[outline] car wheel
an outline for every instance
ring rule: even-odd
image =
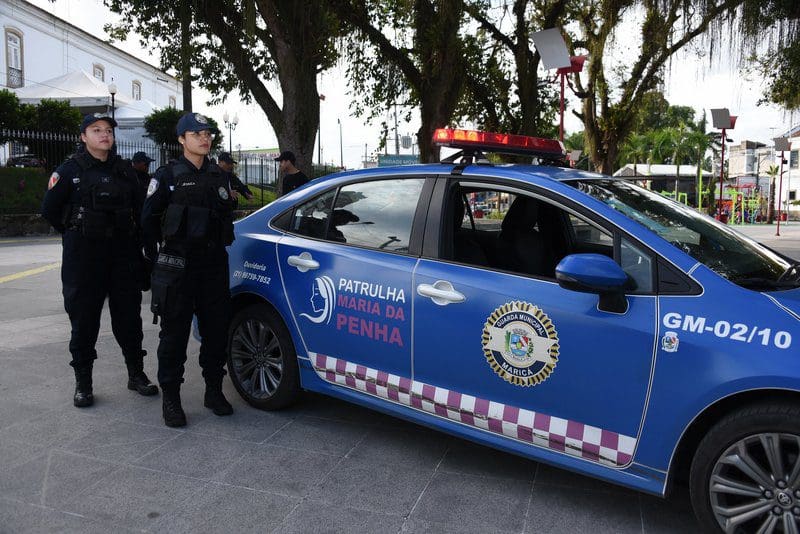
[[[228,354],[228,368],[233,384],[244,400],[254,407],[265,410],[276,410],[290,405],[299,395],[299,375],[295,350],[289,332],[279,315],[271,308],[264,304],[257,304],[244,309],[235,315],[229,331]]]
[[[711,429],[701,442],[693,459],[690,474],[690,489],[692,504],[698,519],[708,531],[720,531],[732,533],[761,532],[795,533],[800,530],[800,405],[783,403],[757,405],[742,409],[726,417]]]

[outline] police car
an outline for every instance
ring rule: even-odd
[[[653,494],[664,495],[675,482],[688,481],[695,511],[704,528],[734,532],[796,532],[800,523],[800,279],[798,263],[681,204],[627,181],[559,166],[565,152],[558,141],[485,132],[437,129],[434,142],[462,150],[439,163],[347,172],[316,180],[238,222],[230,259],[234,316],[230,331],[228,368],[237,391],[254,407],[276,410],[291,403],[302,389],[324,393],[503,450]],[[534,156],[540,165],[491,163],[485,153],[502,152]],[[470,207],[477,198],[494,206],[490,217],[475,218]]]

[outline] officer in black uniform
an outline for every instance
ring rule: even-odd
[[[93,361],[98,357],[95,348],[104,300],[108,297],[113,333],[122,350],[128,372],[128,388],[144,395],[155,395],[158,391],[143,371],[141,307],[141,289],[145,284],[139,220],[143,197],[135,175],[127,162],[113,152],[115,121],[107,115],[86,115],[81,124],[81,147],[76,155],[57,168],[51,176],[42,206],[42,214],[63,237],[63,257],[61,274],[65,309],[69,316],[72,330],[69,344],[76,381],[73,403],[77,408],[93,405],[92,374]]]
[[[150,181],[149,164],[155,160],[151,158],[143,151],[135,152],[131,160],[131,165],[135,172],[143,195],[144,196]]]
[[[180,158],[157,170],[149,185],[142,215],[146,255],[155,260],[152,278],[152,311],[161,321],[158,380],[163,392],[163,413],[165,424],[172,427],[186,426],[186,417],[181,405],[180,388],[183,378],[187,344],[193,315],[197,315],[201,344],[199,361],[206,384],[204,404],[217,415],[229,415],[234,411],[222,393],[230,308],[229,276],[227,247],[233,241],[232,200],[228,174],[207,158],[216,130],[202,114],[188,113],[179,120],[176,131],[184,152]]]
[[[233,197],[236,202],[238,195],[242,195],[249,200],[253,198],[253,195],[246,184],[241,181],[234,171],[234,168],[238,163],[229,152],[223,152],[219,154],[218,161],[219,167],[224,171],[230,173],[230,187],[233,193]]]

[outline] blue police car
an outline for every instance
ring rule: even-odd
[[[230,330],[228,367],[235,387],[247,402],[261,409],[278,409],[291,403],[302,389],[325,393],[513,453],[661,496],[677,481],[687,480],[696,514],[705,528],[730,532],[797,532],[800,521],[800,273],[798,263],[683,205],[627,181],[558,166],[565,153],[558,141],[463,130],[438,130],[435,141],[462,151],[440,163],[348,172],[316,180],[238,222],[230,257],[234,317]],[[487,151],[534,155],[540,165],[491,163]],[[487,209],[477,218],[470,207],[479,203]]]

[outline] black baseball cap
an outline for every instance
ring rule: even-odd
[[[134,163],[145,162],[149,163],[155,161],[154,159],[149,157],[145,152],[141,151],[139,151],[134,154],[131,160]]]
[[[287,160],[294,164],[296,160],[294,153],[290,151],[282,151],[278,157],[274,158],[274,161],[280,161]]]
[[[231,153],[227,152],[221,152],[218,157],[218,161],[223,162],[234,164],[238,164],[238,162],[232,158],[232,157]]]
[[[80,133],[85,133],[86,129],[91,125],[97,122],[102,120],[108,122],[112,128],[117,127],[117,122],[110,116],[106,114],[102,113],[94,113],[85,115],[81,124]]]
[[[213,133],[219,133],[218,129],[212,125],[204,115],[197,113],[187,113],[180,118],[176,127],[176,132],[179,137],[188,131],[197,132],[207,130],[211,131]]]

